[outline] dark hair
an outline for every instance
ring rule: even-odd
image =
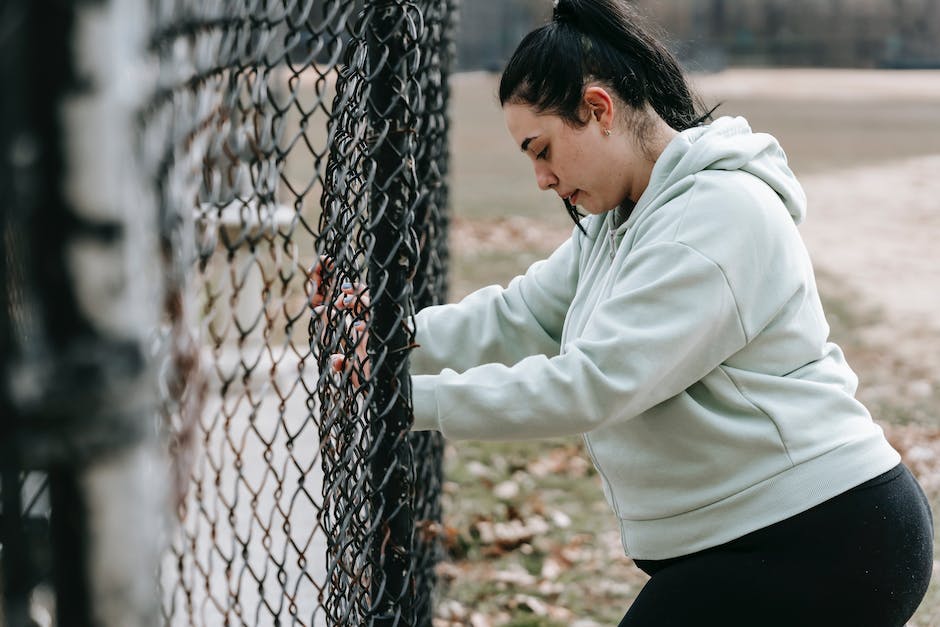
[[[556,0],[552,21],[528,34],[515,50],[502,75],[499,87],[500,104],[528,104],[538,112],[558,115],[573,127],[583,127],[587,122],[580,115],[584,86],[589,81],[596,81],[610,88],[631,109],[641,112],[648,104],[673,129],[680,131],[700,125],[711,119],[714,108],[706,113],[691,91],[678,62],[671,52],[646,29],[637,13],[623,0]],[[646,118],[637,117],[634,132],[641,145],[645,142]],[[579,219],[583,215],[565,199],[566,211],[583,232]]]
[[[502,75],[499,88],[500,104],[523,103],[533,106],[538,112],[558,115],[572,126],[581,127],[587,122],[578,116],[585,84],[593,80],[611,88],[622,101],[634,110],[642,110],[648,103],[669,126],[679,131],[700,125],[711,118],[711,111],[699,113],[700,104],[691,92],[678,62],[671,52],[644,27],[638,15],[625,0],[560,0],[556,2],[552,21],[528,34],[514,52]]]

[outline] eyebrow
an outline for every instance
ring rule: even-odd
[[[539,136],[532,136],[534,137],[529,137],[525,138],[521,144],[521,148],[522,152],[526,152],[531,142],[537,138]]]

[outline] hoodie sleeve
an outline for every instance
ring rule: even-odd
[[[411,352],[410,370],[414,374],[437,374],[445,368],[458,372],[486,363],[511,365],[530,355],[558,355],[563,325],[577,284],[579,241],[574,234],[548,258],[533,264],[523,276],[515,277],[505,289],[496,285],[485,287],[469,295],[458,303],[425,308],[415,316],[415,341],[419,346]]]
[[[594,311],[583,334],[556,355],[532,355],[515,364],[487,363],[461,373],[448,369],[435,375],[412,376],[415,429],[438,429],[448,438],[502,440],[549,437],[588,432],[609,421],[629,419],[688,388],[746,344],[746,338],[729,284],[720,266],[694,249],[678,242],[662,242],[636,250],[620,270],[610,296]]]

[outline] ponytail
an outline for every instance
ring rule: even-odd
[[[711,111],[701,114],[699,104],[692,93],[677,60],[668,49],[645,29],[639,17],[625,0],[555,0],[552,22],[529,33],[520,43],[503,72],[499,88],[500,105],[523,103],[532,106],[539,112],[558,115],[574,127],[581,127],[587,122],[579,117],[584,86],[590,81],[596,81],[612,89],[627,106],[639,111],[649,104],[668,125],[679,131],[700,125],[711,119]]]

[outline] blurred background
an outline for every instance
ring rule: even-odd
[[[842,345],[860,380],[858,393],[927,490],[936,511],[940,510],[940,261],[935,243],[940,233],[940,0],[702,0],[641,0],[633,3],[671,45],[706,107],[720,105],[715,115],[743,115],[755,130],[777,136],[807,193],[810,209],[801,230],[812,257],[834,341]],[[438,617],[441,625],[612,625],[618,622],[647,578],[623,556],[616,525],[577,439],[516,444],[455,443],[447,448],[446,512],[451,561],[445,564]],[[572,226],[558,198],[538,191],[529,162],[508,137],[496,96],[499,71],[522,36],[551,17],[549,0],[474,0],[461,3],[458,30],[458,72],[452,80],[452,259],[450,300],[456,300],[484,284],[505,283],[570,236]],[[910,626],[940,626],[940,582],[935,582]]]
[[[683,0],[636,0],[633,4],[665,33],[678,55],[689,68],[714,71],[730,66],[795,66],[918,69],[940,67],[940,3],[936,0],[900,0],[893,2],[873,0],[704,0],[694,3]],[[458,68],[466,70],[498,70],[522,37],[534,26],[548,19],[551,14],[551,3],[543,0],[476,0],[461,5],[461,28],[458,38]]]

